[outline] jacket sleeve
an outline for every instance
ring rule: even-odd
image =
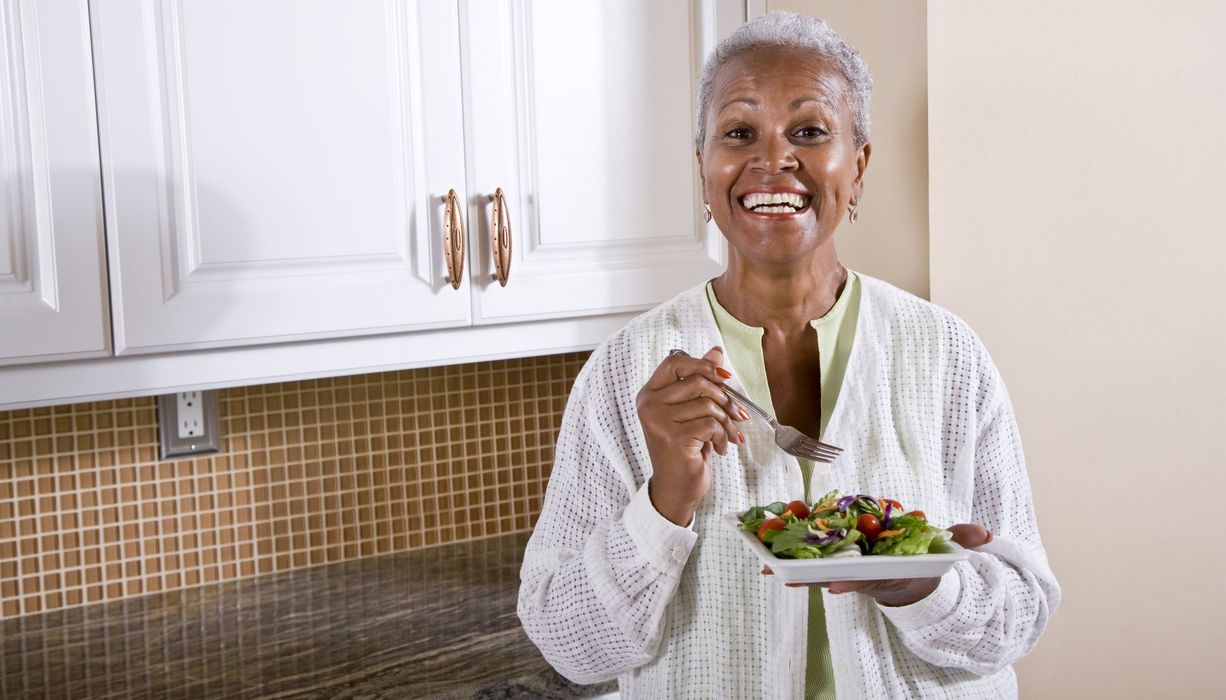
[[[991,543],[970,552],[969,560],[957,563],[928,597],[911,605],[899,607],[877,606],[897,629],[905,646],[915,655],[936,666],[963,669],[979,675],[990,675],[1016,662],[1033,648],[1061,598],[1060,587],[1051,571],[1039,536],[1019,433],[1007,392],[993,365],[987,359],[987,390],[973,452],[972,521],[988,528],[995,535]]]
[[[646,480],[630,461],[643,451],[631,446],[637,420],[627,386],[621,401],[616,400],[617,387],[605,385],[602,372],[589,362],[572,392],[564,416],[542,512],[528,544],[521,570],[518,615],[528,636],[557,671],[577,684],[604,681],[652,660],[662,637],[666,610],[697,537],[691,529],[677,526],[658,514],[649,500]]]

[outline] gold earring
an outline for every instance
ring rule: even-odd
[[[703,204],[704,210],[704,221],[708,223],[712,221],[713,216],[712,212],[708,203],[704,202]]]
[[[853,224],[857,222],[858,218],[858,203],[849,203],[848,208],[848,214],[849,222]]]

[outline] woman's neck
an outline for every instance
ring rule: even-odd
[[[831,246],[828,255],[815,254],[807,265],[767,266],[747,262],[731,250],[728,269],[712,283],[719,304],[733,316],[747,325],[764,328],[768,333],[781,332],[786,335],[808,329],[810,321],[824,316],[833,306],[847,281],[848,272],[839,262]]]

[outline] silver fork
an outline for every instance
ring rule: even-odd
[[[751,413],[768,423],[773,430],[776,445],[785,452],[794,456],[817,462],[830,463],[842,452],[842,448],[811,438],[793,427],[781,424],[770,414],[739,392],[726,384],[719,384],[724,393]],[[668,354],[690,357],[684,350],[674,349]]]

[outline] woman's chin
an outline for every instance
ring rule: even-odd
[[[819,253],[823,245],[823,241],[832,242],[832,237],[821,237],[810,229],[796,228],[771,227],[767,231],[741,231],[736,234],[728,236],[730,254],[739,258],[744,263],[774,267],[792,265],[810,265],[815,254]]]

